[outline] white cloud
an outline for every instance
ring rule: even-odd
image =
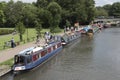
[[[96,6],[102,6],[106,4],[113,4],[115,2],[120,2],[120,0],[95,0]]]

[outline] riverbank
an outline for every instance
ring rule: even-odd
[[[15,48],[11,48],[7,50],[1,51],[0,52],[1,53],[0,56],[0,63],[10,59],[14,57],[14,55],[18,54],[19,52],[25,49],[30,47],[34,47],[38,45],[37,43],[36,45],[36,41],[32,41],[34,42],[30,42],[23,45],[16,46]],[[10,71],[11,69],[11,67],[9,66],[13,66],[12,65],[8,66],[4,65],[3,66],[1,69],[0,76],[1,76],[6,73]],[[44,46],[45,44],[45,39],[43,38],[41,38],[39,44],[41,45],[39,46]],[[60,34],[56,34],[62,36],[65,34],[63,33],[58,33]],[[71,31],[68,31],[67,34],[71,33]],[[82,30],[80,29],[82,28],[78,29],[78,30]],[[3,54],[4,54],[4,55],[3,56]],[[6,69],[6,67],[7,67],[7,68]]]
[[[15,48],[11,48],[3,51],[0,51],[0,63],[4,62],[14,57],[14,55],[15,55],[21,51],[32,46],[37,46],[37,43],[36,45],[35,41],[31,42],[30,42],[23,45],[16,46]],[[3,65],[1,66],[0,67],[0,76],[1,76],[10,71],[11,69],[10,64],[9,66],[7,65]],[[43,38],[40,40],[40,46],[43,46],[45,42]],[[12,65],[11,64],[11,66],[12,66]]]
[[[13,55],[15,55],[21,51],[25,49],[33,46],[33,47],[36,46],[37,46],[36,41],[32,41],[34,42],[31,42],[21,45],[14,47],[16,48],[11,48],[6,50],[0,51],[0,63],[2,63],[8,60],[9,60],[15,56]],[[9,67],[13,65],[1,65],[0,68],[0,76],[2,76],[10,71],[11,71],[11,67]],[[41,38],[40,41],[39,45],[40,43],[40,47],[41,46],[45,45],[45,41],[44,38]],[[61,36],[65,34],[63,33],[59,33],[60,34],[57,34]]]
[[[11,67],[10,67],[7,65],[3,65],[1,66],[0,67],[0,77],[11,71]]]

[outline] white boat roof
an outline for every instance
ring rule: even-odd
[[[37,47],[33,49],[33,53],[39,50],[42,50],[44,48],[42,47]]]
[[[42,47],[31,47],[29,48],[28,48],[24,50],[19,52],[18,54],[24,54],[22,55],[26,54],[30,54],[32,51],[33,53],[39,50],[42,50],[44,48]],[[53,45],[51,44],[47,45],[46,46],[47,49],[49,47]]]
[[[21,54],[22,54],[33,50],[34,48],[35,47],[32,47],[28,48],[18,53]]]

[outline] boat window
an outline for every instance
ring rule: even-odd
[[[47,50],[45,50],[41,52],[41,57],[47,54]]]
[[[51,48],[48,48],[48,53],[52,52],[51,51]]]
[[[61,43],[58,43],[57,46],[60,47],[61,45]]]
[[[30,56],[28,56],[27,59],[27,63],[33,62],[32,61],[32,60]]]
[[[51,47],[51,51],[53,51],[53,47]]]
[[[54,44],[53,49],[54,51],[56,48]]]
[[[36,61],[38,59],[39,55],[35,54],[37,55],[33,55],[33,61]]]
[[[24,64],[25,62],[25,58],[22,56],[17,56],[16,54],[15,59],[15,64]]]
[[[56,50],[58,47],[56,44],[55,46]]]

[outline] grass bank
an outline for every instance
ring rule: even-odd
[[[13,58],[6,61],[1,63],[0,62],[0,66],[5,65],[9,66],[10,68],[12,66],[14,62]]]
[[[36,38],[36,34],[37,36],[36,32],[37,33],[35,29],[33,28],[29,28],[27,29],[26,30],[26,31],[23,35],[23,42],[20,42],[19,38],[19,34],[18,33],[16,34],[12,34],[4,35],[0,36],[0,50],[2,50],[7,49],[11,47],[10,41],[12,37],[14,38],[15,42],[19,42],[19,44],[24,44],[28,42],[27,39],[28,38],[29,38],[29,42],[35,40]],[[43,38],[43,34],[47,31],[49,32],[51,30],[47,29],[43,29],[43,30],[41,31],[42,35]],[[11,28],[9,29],[14,29],[12,28]],[[63,32],[63,30],[60,31]],[[5,45],[6,43],[7,45],[8,46]],[[7,29],[8,29],[8,28],[7,27]]]

